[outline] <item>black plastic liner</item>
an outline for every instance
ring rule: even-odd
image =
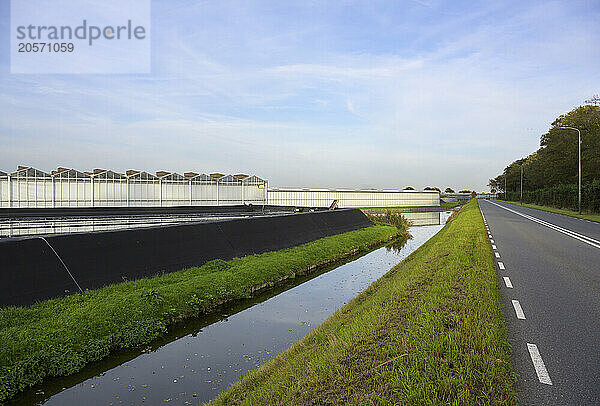
[[[75,279],[83,290],[99,288],[106,285],[201,265],[210,260],[217,259],[228,260],[237,257],[277,250],[299,245],[321,238],[371,226],[372,222],[358,209],[343,209],[339,210],[234,219],[228,220],[111,231],[65,234],[37,237],[7,238],[0,241],[0,306],[29,305],[37,301],[68,295],[79,291]],[[57,255],[58,254],[70,272],[65,269]]]

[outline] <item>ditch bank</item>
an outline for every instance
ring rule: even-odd
[[[119,350],[147,344],[166,333],[168,327],[177,322],[212,312],[221,304],[247,298],[298,275],[316,271],[320,266],[397,237],[400,230],[389,226],[374,226],[320,239],[301,245],[277,251],[237,258],[229,261],[213,260],[202,266],[110,286],[39,303],[29,307],[0,309],[0,402],[9,399],[19,392],[48,378],[74,374],[91,362],[100,360]]]
[[[345,404],[352,405],[379,404],[457,404],[465,405],[492,404],[514,405],[517,401],[510,359],[510,347],[502,314],[497,277],[491,250],[477,201],[473,200],[466,205],[433,237],[305,337],[218,396],[209,405],[252,405],[259,404],[288,405]]]
[[[111,284],[139,279],[203,264],[214,259],[225,260],[292,247],[330,236],[371,226],[372,222],[358,209],[342,209],[331,211],[322,211],[272,216],[256,217],[121,230],[11,238],[0,240],[0,307],[29,305],[35,302],[102,287]]]

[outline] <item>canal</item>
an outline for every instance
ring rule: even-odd
[[[216,314],[176,326],[166,336],[146,348],[117,353],[105,360],[91,364],[74,376],[53,379],[29,389],[14,399],[10,405],[115,405],[162,404],[195,405],[211,399],[248,373],[286,349],[321,323],[439,231],[450,214],[446,213],[407,213],[406,217],[413,220],[415,224],[410,230],[413,239],[396,242],[312,275],[297,279],[268,293],[223,309]]]

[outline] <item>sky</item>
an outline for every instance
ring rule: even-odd
[[[489,179],[500,173],[507,164],[538,149],[540,135],[547,131],[552,121],[600,91],[600,1],[448,1],[426,0],[396,1],[273,1],[185,0],[153,1],[151,17],[151,74],[10,74],[10,1],[0,1],[0,170],[11,171],[21,164],[49,171],[59,166],[88,170],[92,168],[157,170],[257,174],[276,187],[363,188],[446,187],[484,191]]]

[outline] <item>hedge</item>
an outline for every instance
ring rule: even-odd
[[[562,209],[578,210],[578,184],[562,184],[555,186],[531,191],[523,190],[523,202],[544,206],[549,206]],[[595,180],[582,185],[582,210],[586,212],[596,213],[600,213],[600,180]],[[520,201],[520,191],[508,191],[505,195],[499,194],[503,199],[511,201]]]

